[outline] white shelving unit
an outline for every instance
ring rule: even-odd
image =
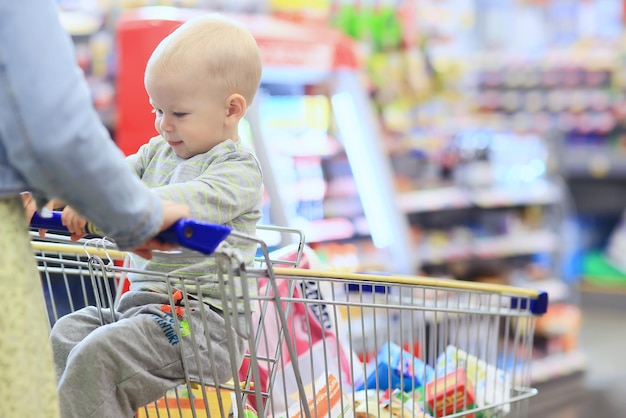
[[[583,371],[586,369],[587,359],[583,352],[577,350],[572,352],[555,354],[538,359],[533,360],[531,364],[531,380],[533,384],[543,383],[564,376]]]
[[[400,193],[397,198],[397,202],[401,210],[405,213],[411,213],[451,209],[459,209],[472,207],[491,208],[518,205],[543,205],[556,203],[561,199],[562,191],[556,184],[546,181],[538,181],[532,184],[513,187],[491,187],[475,190],[466,189],[456,186],[422,190]]]
[[[303,229],[308,242],[347,241],[369,236],[374,246],[387,254],[387,267],[398,273],[410,274],[416,271],[417,261],[411,247],[408,224],[406,218],[395,203],[396,197],[389,185],[393,183],[393,175],[389,160],[380,157],[385,154],[380,139],[379,126],[363,84],[361,83],[359,61],[356,57],[356,46],[334,30],[282,21],[271,29],[271,38],[258,40],[265,34],[255,34],[261,49],[264,62],[262,85],[299,86],[323,86],[329,101],[333,122],[333,132],[348,160],[351,177],[355,186],[363,213],[352,217],[331,216],[309,221],[294,216],[285,209],[290,206],[287,202],[289,184],[277,168],[276,155],[272,155],[270,143],[275,140],[264,132],[264,121],[261,115],[264,104],[263,93],[259,94],[247,116],[251,129],[254,146],[264,172],[266,190],[269,194],[271,223]],[[293,146],[285,154],[289,157],[309,156],[327,158],[337,152],[332,145],[322,151]],[[347,203],[330,199],[324,201],[328,209],[346,208]],[[276,48],[284,48],[283,54],[277,53]]]
[[[423,244],[419,247],[420,257],[423,263],[434,264],[443,264],[447,262],[474,259],[488,259],[526,255],[542,252],[550,253],[556,250],[558,245],[558,235],[553,231],[545,230],[511,234],[504,236],[498,236],[472,239],[470,242],[462,244],[453,244],[441,247]]]

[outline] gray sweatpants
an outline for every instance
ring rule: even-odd
[[[183,382],[184,372],[178,337],[173,331],[174,322],[170,314],[165,314],[161,308],[162,304],[169,304],[168,295],[144,291],[135,291],[124,294],[117,308],[118,320],[113,323],[109,310],[103,310],[105,326],[101,325],[99,312],[95,307],[87,307],[59,319],[52,329],[51,338],[58,380],[58,392],[63,418],[130,418],[141,407],[162,397],[166,391]],[[223,313],[206,305],[201,308],[198,301],[190,300],[191,318],[184,316],[200,349],[200,365],[195,361],[189,333],[182,332],[185,363],[190,376],[197,379],[201,372],[205,383],[217,382],[222,383],[233,377],[231,363],[235,362],[235,370],[240,366],[246,348],[244,340],[231,330],[236,345],[229,350]],[[208,325],[204,331],[202,315]],[[244,326],[245,322],[239,318],[240,326]]]

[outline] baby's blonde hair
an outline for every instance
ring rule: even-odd
[[[211,13],[190,19],[165,38],[154,50],[147,64],[146,73],[155,76],[159,74],[169,74],[187,71],[191,65],[201,65],[197,67],[206,74],[211,83],[225,90],[226,94],[241,94],[245,99],[248,106],[252,102],[260,83],[262,68],[261,57],[258,45],[249,31],[239,23],[233,21],[222,15],[215,13]]]

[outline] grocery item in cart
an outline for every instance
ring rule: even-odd
[[[270,344],[259,347],[258,355],[262,356],[279,349],[283,356],[279,373],[282,378],[276,380],[271,391],[277,395],[271,397],[272,409],[280,413],[287,411],[291,405],[298,403],[297,376],[294,372],[297,368],[302,384],[309,387],[319,380],[323,386],[331,384],[323,380],[327,378],[341,379],[342,384],[349,384],[352,379],[350,364],[350,354],[337,338],[333,330],[324,326],[311,306],[319,306],[323,301],[309,299],[302,293],[301,281],[295,281],[278,277],[275,282],[279,298],[294,299],[290,304],[290,312],[287,329],[274,328],[270,325],[276,322],[272,317],[274,310],[270,309],[263,324],[261,338]],[[286,332],[290,335],[297,357],[291,357],[284,342],[281,343],[280,332]],[[261,363],[259,370],[261,381],[255,383],[266,389],[268,384],[267,374]],[[259,282],[259,295],[268,291],[269,279],[261,278]],[[260,306],[253,306],[253,323],[261,325],[256,316],[261,312]],[[239,374],[247,373],[247,364],[245,359]],[[301,299],[311,303],[300,303]],[[320,376],[320,366],[324,372]],[[281,395],[287,392],[287,397]]]
[[[380,416],[426,418],[432,418],[430,414],[424,410],[423,397],[423,387],[421,396],[418,395],[419,389],[412,393],[408,393],[399,389],[391,390],[389,389],[383,392],[379,392],[375,390],[360,391],[355,393],[355,408],[354,410],[356,418],[376,418]]]
[[[426,384],[425,389],[425,398],[434,416],[439,417],[449,415],[467,410],[471,410],[474,406],[474,388],[471,382],[467,377],[466,372],[463,368],[459,368],[454,371]],[[468,414],[467,418],[474,418],[474,414]]]
[[[465,351],[451,345],[438,357],[436,368],[437,376],[443,376],[460,369],[464,370],[467,381],[472,383],[475,395],[475,402],[478,407],[483,407],[496,404],[502,404],[497,409],[505,413],[509,412],[511,406],[507,403],[511,388],[511,376],[503,370],[498,368],[493,364],[488,364],[484,359],[480,359],[476,356],[469,354]]]
[[[137,411],[136,418],[167,417],[172,415],[172,411],[178,411],[181,413],[176,418],[206,418],[214,416],[217,417],[221,415],[221,411],[231,411],[234,416],[239,416],[235,399],[235,392],[227,389],[220,389],[219,391],[215,388],[209,387],[205,387],[204,392],[200,385],[194,384],[189,388],[185,385],[179,385],[178,387],[170,389],[164,397],[153,403]],[[252,406],[245,404],[244,409],[241,415],[244,418],[258,418],[257,413]],[[195,411],[191,406],[193,403]]]
[[[411,391],[422,386],[434,378],[434,369],[429,365],[394,343],[390,342],[382,347],[374,360],[365,365],[365,372],[361,382],[355,382],[355,390],[375,389],[384,390],[390,388],[394,389],[398,388],[404,391]]]
[[[321,375],[310,388],[315,388],[315,393],[310,393],[309,400],[307,404],[308,411],[313,417],[326,418],[354,418],[354,414],[352,406],[346,393],[342,391],[342,385],[339,384],[337,377],[332,375]],[[293,405],[289,410],[287,415],[279,415],[279,418],[302,418],[306,416],[300,408],[300,405]]]

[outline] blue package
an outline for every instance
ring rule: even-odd
[[[356,382],[355,387],[357,391],[369,389],[387,390],[388,389],[401,389],[407,393],[422,386],[434,378],[434,369],[399,346],[393,343],[386,343],[379,351],[375,359],[366,366],[366,375],[362,382]]]

